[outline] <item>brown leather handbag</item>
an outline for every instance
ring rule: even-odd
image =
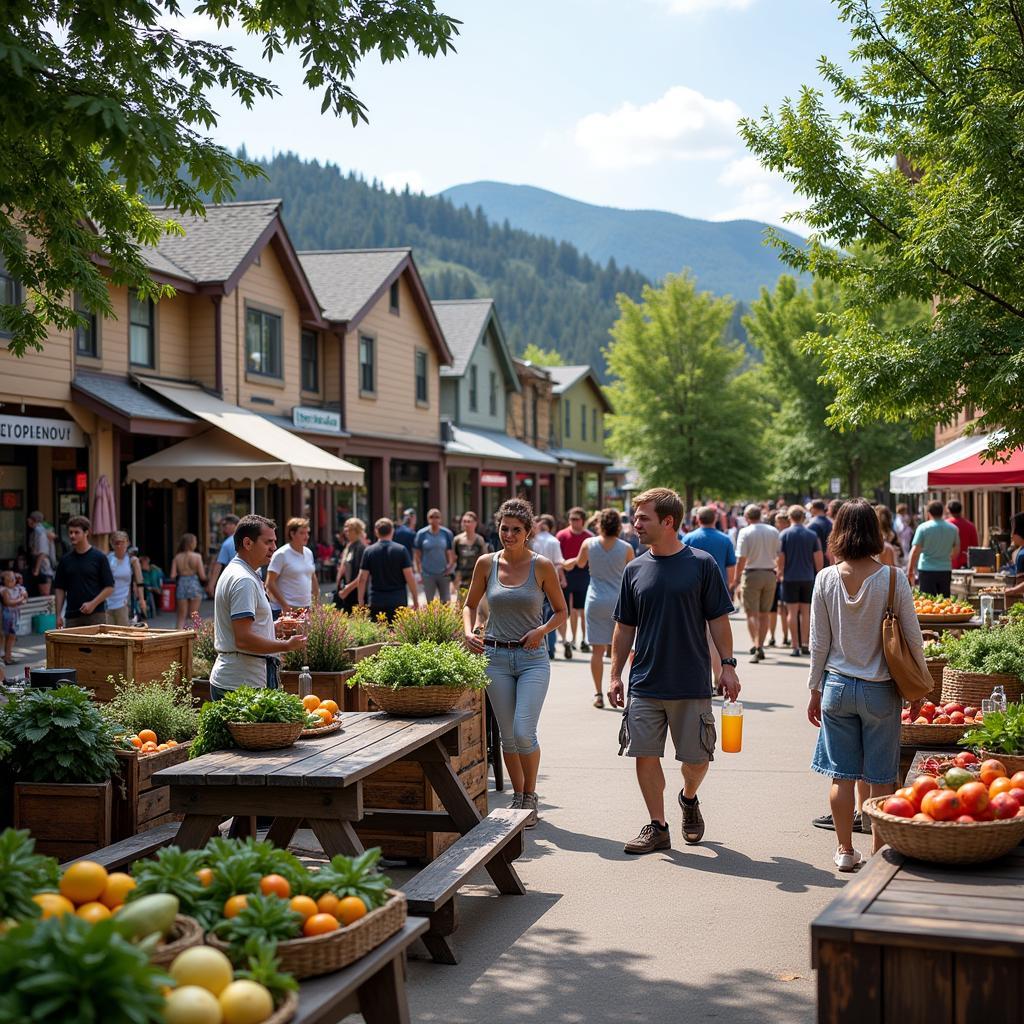
[[[890,566],[888,596],[882,627],[882,642],[885,659],[891,675],[904,699],[913,702],[923,699],[932,689],[933,681],[923,660],[923,654],[916,654],[907,642],[894,609],[896,570]]]

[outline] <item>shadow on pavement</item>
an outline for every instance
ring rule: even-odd
[[[700,871],[737,877],[751,878],[773,883],[781,892],[804,893],[813,888],[837,889],[845,886],[846,882],[838,878],[832,871],[818,868],[808,862],[786,857],[772,857],[766,861],[757,861],[744,854],[716,842],[706,840],[692,849],[710,851],[714,856],[695,856],[684,849],[676,849],[662,854],[681,866]]]

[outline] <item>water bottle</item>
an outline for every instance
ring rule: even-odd
[[[301,698],[311,695],[313,691],[312,680],[312,676],[308,666],[302,666],[298,679],[298,696]]]
[[[995,622],[994,596],[990,593],[980,595],[980,608],[979,612],[982,626],[988,628],[994,626]]]
[[[1004,686],[1000,684],[995,686],[990,698],[994,706],[994,710],[1005,712],[1007,708],[1007,698],[1005,692]]]

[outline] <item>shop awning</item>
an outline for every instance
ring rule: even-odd
[[[974,489],[994,489],[1016,487],[1024,487],[1024,449],[1017,449],[1012,452],[1003,452],[1003,456],[1008,456],[1007,462],[983,461],[979,453],[959,460],[929,474],[929,480],[932,487],[943,488],[968,487]]]
[[[505,434],[486,430],[470,429],[452,424],[451,429],[451,440],[446,443],[446,453],[450,455],[470,456],[484,459],[555,466],[559,461],[548,453],[535,448]]]
[[[256,413],[225,402],[197,386],[148,378],[138,378],[140,382],[168,401],[217,428],[133,463],[128,467],[127,482],[167,480],[266,480],[343,485],[359,485],[363,483],[364,471],[293,434]]]
[[[894,494],[915,494],[950,485],[933,483],[934,474],[962,460],[976,457],[989,446],[994,435],[979,435],[967,437],[961,437],[905,466],[890,473],[890,492]]]
[[[582,464],[610,467],[614,464],[612,459],[589,452],[562,448],[549,449],[550,454],[567,464]]]

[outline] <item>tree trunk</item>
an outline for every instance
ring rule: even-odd
[[[687,483],[685,487],[685,503],[683,512],[684,518],[688,515],[694,504],[694,485]],[[680,526],[683,524],[677,524]]]
[[[851,497],[861,497],[860,459],[852,459],[848,467],[848,482],[849,492]]]

